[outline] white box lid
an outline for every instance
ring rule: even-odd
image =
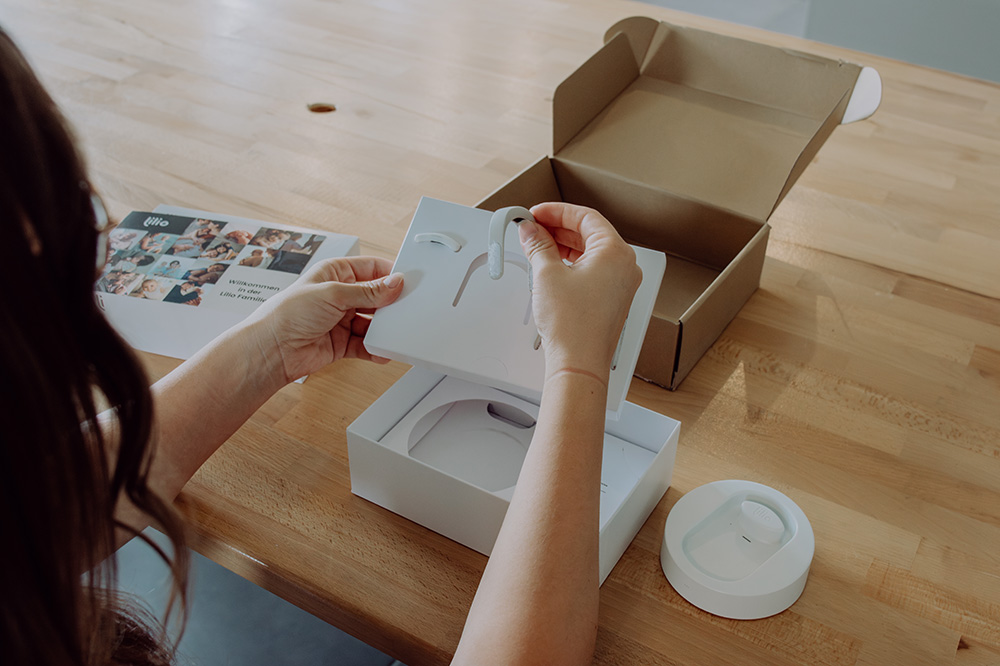
[[[526,258],[521,249],[515,224],[507,227],[505,238],[504,275],[498,280],[490,279],[487,253],[491,212],[425,197],[419,203],[392,270],[404,273],[404,290],[396,302],[375,312],[364,345],[372,354],[416,365],[505,391],[535,401],[540,398],[545,372],[543,350],[535,347],[537,334],[531,309]],[[609,412],[618,413],[625,399],[667,261],[664,253],[633,246],[643,278],[632,304],[610,379],[607,406]],[[444,243],[423,241],[440,233],[447,242],[461,247],[456,251]]]

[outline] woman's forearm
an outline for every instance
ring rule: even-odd
[[[590,660],[596,635],[599,587],[598,550],[600,481],[606,394],[606,384],[594,375],[563,371],[553,374],[546,381],[536,429],[509,508],[467,620],[455,663],[584,663]]]
[[[171,502],[203,463],[269,398],[285,383],[280,355],[261,344],[255,328],[260,323],[246,323],[229,330],[152,386],[154,406],[153,455],[148,481],[149,487],[165,501]],[[116,519],[140,532],[149,524],[149,517],[123,498],[116,510]],[[115,428],[112,411],[101,420],[110,428]],[[123,530],[119,537],[119,546],[132,536]]]
[[[356,316],[357,311],[370,311],[389,304],[402,292],[402,277],[389,275],[391,261],[372,257],[350,257],[321,261],[301,276],[294,285],[269,299],[242,323],[224,333],[152,387],[154,414],[154,451],[148,486],[167,502],[172,501],[204,462],[262,405],[289,380],[308,375],[343,357],[371,358],[361,343],[369,320]],[[135,529],[143,529],[149,519],[123,502],[115,516]]]
[[[152,386],[155,409],[155,448],[152,487],[167,500],[172,500],[203,463],[265,402],[286,383],[280,355],[275,348],[264,346],[255,328],[260,322],[250,322],[233,328],[220,336],[194,356]]]

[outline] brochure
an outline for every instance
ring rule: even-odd
[[[302,272],[324,259],[358,254],[358,237],[164,205],[150,212],[132,212],[110,233],[110,259],[95,287],[96,296],[108,319],[130,345],[140,350],[182,359],[188,358],[217,336],[239,322],[270,297],[292,284]]]

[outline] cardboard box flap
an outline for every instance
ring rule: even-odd
[[[604,35],[604,43],[607,44],[619,34],[624,34],[628,40],[634,56],[637,67],[641,67],[654,37],[659,30],[661,23],[649,17],[634,16],[620,21],[609,28]]]
[[[688,27],[678,26],[641,17],[623,20],[607,31],[605,39],[609,43],[619,32],[625,34],[631,44],[642,75],[768,108],[773,108],[824,121],[845,94],[851,91],[860,71],[860,66],[789,49],[785,49]],[[644,52],[634,51],[643,44],[647,44]]]
[[[639,18],[625,20],[609,30],[605,46],[557,88],[553,101],[555,158],[589,166],[616,176],[666,190],[677,196],[764,222],[842,116],[861,67],[689,28]]]
[[[607,45],[583,64],[557,87],[553,96],[553,138],[554,152],[557,153],[638,77],[639,70],[627,38],[623,37]]]

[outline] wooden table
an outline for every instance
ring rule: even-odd
[[[314,0],[0,0],[0,20],[19,40],[79,133],[96,183],[116,216],[164,202],[359,235],[364,252],[394,257],[420,194],[472,204],[550,148],[550,98],[555,85],[600,45],[604,30],[621,17],[643,14],[876,66],[884,80],[884,104],[872,120],[838,129],[774,215],[761,287],[676,393],[634,381],[629,399],[683,421],[673,485],[603,587],[597,664],[1000,664],[1000,86],[845,50],[627,2],[550,0],[325,2]],[[486,558],[350,494],[345,427],[406,370],[405,366],[342,362],[280,392],[205,465],[178,502],[193,524],[197,551],[413,666],[449,661]],[[779,488],[804,508],[816,533],[816,554],[804,595],[790,610],[770,619],[746,622],[719,619],[693,608],[672,591],[661,573],[658,554],[665,517],[682,493],[725,477],[749,479]],[[172,369],[175,360],[146,356],[153,378]],[[337,111],[320,115],[306,110],[314,102],[334,103]]]

